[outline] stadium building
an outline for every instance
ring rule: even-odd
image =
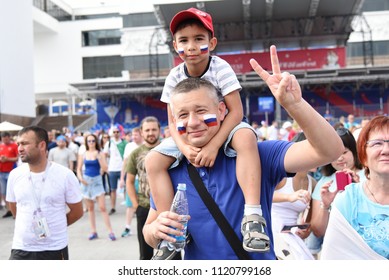
[[[35,124],[50,128],[59,128],[67,124],[78,130],[107,129],[111,123],[120,123],[127,129],[132,129],[145,115],[156,115],[163,123],[167,122],[166,105],[159,101],[166,75],[181,60],[173,53],[169,24],[172,17],[180,10],[194,7],[212,14],[218,45],[214,53],[228,61],[236,72],[243,87],[241,96],[246,114],[250,120],[285,120],[289,117],[278,105],[265,85],[249,66],[248,60],[254,56],[265,68],[270,68],[269,47],[273,44],[277,46],[282,70],[294,72],[303,88],[303,97],[322,114],[328,112],[336,118],[353,114],[359,118],[388,113],[389,50],[386,46],[389,40],[389,0],[343,0],[340,6],[338,0],[254,0],[194,1],[122,0],[91,1],[69,0],[35,0],[21,4],[17,1],[6,1],[0,4],[0,31],[8,40],[0,48],[0,121],[9,120],[23,125]]]

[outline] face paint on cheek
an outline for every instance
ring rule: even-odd
[[[176,126],[177,128],[178,133],[181,135],[185,133],[186,133],[186,127],[185,127],[183,122],[178,122]]]
[[[177,50],[178,54],[180,57],[184,57],[185,53],[184,55],[184,48],[178,48]]]
[[[205,114],[203,117],[205,124],[209,127],[216,126],[218,124],[217,121],[216,114]]]
[[[201,54],[205,54],[208,53],[208,45],[201,45],[200,48]]]

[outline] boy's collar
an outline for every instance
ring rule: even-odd
[[[212,57],[211,55],[209,58],[209,59],[208,63],[206,67],[202,73],[202,74],[197,77],[193,77],[194,78],[201,78],[208,70],[209,69]],[[187,77],[192,77],[190,74],[189,73],[186,65],[184,62],[184,72]]]

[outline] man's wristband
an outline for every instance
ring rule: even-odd
[[[329,212],[330,212],[332,207],[331,206],[330,204],[327,208],[322,201],[321,203],[320,201],[320,208],[328,211]]]

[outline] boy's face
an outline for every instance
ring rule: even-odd
[[[174,36],[173,47],[174,45],[175,50],[179,55],[187,64],[188,66],[195,65],[202,65],[202,63],[206,63],[205,64],[204,68],[208,63],[210,52],[214,50],[216,46],[217,42],[216,38],[214,37],[210,39],[209,36],[209,31],[203,27],[196,24],[192,24],[184,27],[184,28],[177,30]]]
[[[195,147],[202,147],[206,145],[218,131],[220,127],[220,122],[224,119],[226,107],[224,103],[211,98],[206,88],[200,88],[186,93],[174,95],[171,99],[174,125],[178,128],[182,128],[184,132],[180,136],[185,142]],[[212,125],[206,121],[212,116],[215,121]]]

